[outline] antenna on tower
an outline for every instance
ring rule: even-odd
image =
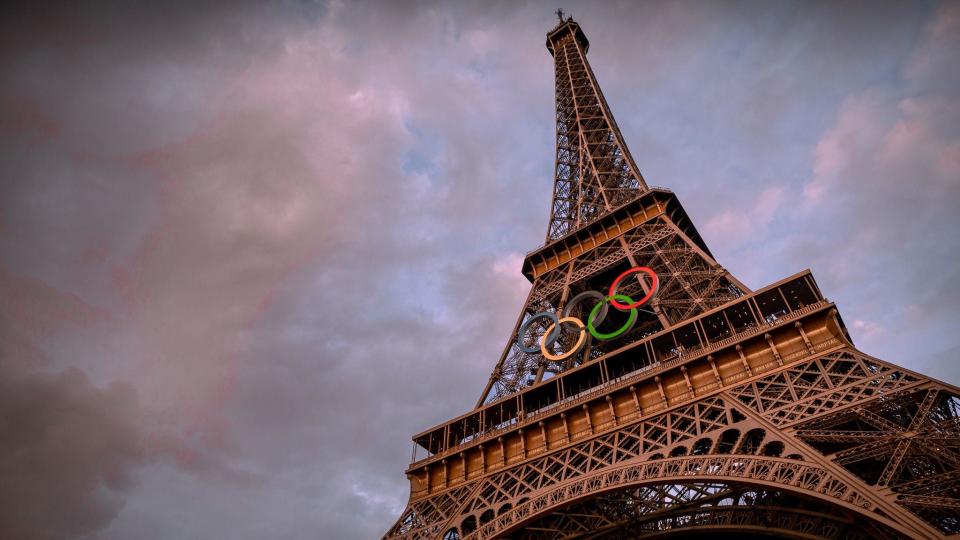
[[[557,15],[560,22],[562,23],[564,20],[563,16],[565,14],[564,13],[562,9],[558,9],[556,12],[556,16]]]

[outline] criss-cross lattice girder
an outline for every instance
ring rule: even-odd
[[[557,239],[582,226],[596,220],[646,190],[647,186],[624,141],[619,129],[587,60],[586,55],[589,44],[576,22],[568,20],[560,23],[548,36],[548,46],[555,60],[556,108],[556,154],[553,197],[547,241]]]

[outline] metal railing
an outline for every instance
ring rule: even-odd
[[[411,463],[410,468],[414,468],[443,459],[459,452],[466,448],[494,439],[504,433],[531,425],[539,419],[552,414],[561,407],[565,409],[594,399],[605,393],[608,389],[625,387],[649,376],[667,371],[680,365],[709,354],[801,318],[830,304],[828,300],[822,300],[793,311],[773,321],[750,326],[722,340],[686,350],[665,360],[653,363],[595,386],[585,392],[565,398],[529,413],[516,417],[517,421],[510,424],[475,434],[469,440],[465,440],[439,453],[431,455]],[[723,385],[748,377],[748,373],[744,371],[723,378]],[[782,361],[811,354],[806,350],[788,354]],[[836,343],[818,343],[813,346],[817,352]],[[653,412],[659,409],[651,407],[649,411]],[[605,355],[593,361],[599,360],[609,355]]]

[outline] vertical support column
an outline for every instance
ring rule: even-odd
[[[764,338],[768,344],[774,355],[776,361],[779,366],[782,366],[783,364],[782,358],[772,338],[771,334],[767,333],[764,336]]]
[[[699,336],[704,347],[710,347],[710,342],[707,336],[705,329],[703,325],[702,319],[697,319],[694,324],[696,330]]]
[[[645,340],[644,343],[644,347],[647,353],[647,355],[651,365],[660,361],[655,352],[652,345],[652,340]]]
[[[792,313],[794,311],[791,307],[781,287],[777,287],[778,292],[779,292],[781,297],[783,300],[788,313]]]
[[[748,376],[752,376],[753,372],[747,360],[742,347],[740,344],[737,344],[735,348],[740,358],[742,364],[745,370],[748,374]]]
[[[809,275],[805,275],[803,278],[804,283],[806,284],[808,288],[816,299],[815,302],[819,302],[823,299],[823,295],[820,292],[814,285]]]
[[[462,473],[462,478],[465,483],[467,476],[467,466],[466,453],[461,451],[459,455],[461,459]]]
[[[430,466],[428,463],[424,468],[426,476],[426,482],[425,480],[426,489],[426,493],[430,494],[431,486],[431,481]]]
[[[733,336],[737,333],[728,316],[725,311],[726,310],[721,310],[721,314],[722,313],[730,331],[730,335]]]
[[[748,298],[747,302],[756,313],[759,317],[759,323],[761,326],[767,322],[765,318],[756,301],[756,296],[751,296],[753,297]]]
[[[592,434],[594,433],[589,407],[587,404],[583,404],[581,408],[582,408],[585,418],[589,432]]]
[[[610,395],[606,395],[606,400],[611,418],[612,423],[614,426],[618,425],[618,420],[616,414],[615,408],[613,403],[613,399]]]
[[[565,442],[569,443],[571,439],[570,436],[569,426],[568,426],[565,413],[561,413],[560,416],[564,434]]]
[[[525,440],[524,431],[521,427],[518,431],[518,435],[520,439],[521,456],[524,460],[526,457],[526,445]]]
[[[660,376],[655,376],[654,379],[656,384],[664,406],[665,407],[669,406],[661,380]]]
[[[680,369],[682,373],[686,383],[688,390],[694,398],[696,394],[693,386],[692,385],[691,380],[687,372],[686,366],[681,366]]]
[[[815,350],[804,329],[803,325],[800,321],[794,322],[794,326],[798,331],[807,349],[810,354],[814,354]]]
[[[714,357],[712,355],[708,355],[707,360],[717,381],[718,385],[722,387],[724,383],[716,365]]]
[[[751,297],[746,303],[747,306],[757,326],[761,326],[763,318],[759,310],[759,306],[752,301],[754,297]]]
[[[442,466],[443,480],[442,480],[444,488],[449,487],[448,476],[448,463],[446,458],[443,458],[441,461]]]
[[[642,417],[643,413],[636,390],[636,386],[630,385],[629,390],[631,393],[636,410],[637,418]]]
[[[540,429],[543,442],[543,451],[546,452],[549,448],[546,430],[545,427],[545,423],[539,420],[538,425]]]
[[[501,455],[501,467],[506,466],[506,456],[504,440],[502,436],[497,438],[499,444]]]
[[[734,444],[731,454],[742,453],[742,446],[746,439],[747,431],[742,431],[740,435]]]
[[[478,444],[478,449],[480,453],[481,463],[481,474],[486,474],[486,456],[483,443]]]

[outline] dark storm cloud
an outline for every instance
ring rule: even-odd
[[[5,371],[0,374],[0,472],[4,479],[0,488],[0,537],[15,539],[74,538],[97,531],[112,521],[133,484],[132,470],[144,460],[139,436],[140,432],[135,393],[128,385],[116,383],[105,389],[94,387],[80,370],[72,369],[56,375],[36,374],[20,377]]]
[[[18,438],[52,474],[71,462],[72,490],[63,494],[72,511],[45,502],[57,492],[44,475],[23,501],[35,517],[2,520],[28,537],[163,538],[372,538],[384,532],[405,504],[410,435],[472,407],[502,349],[528,286],[519,273],[522,254],[542,242],[547,220],[552,169],[552,63],[542,43],[556,6],[527,4],[288,3],[267,4],[91,4],[27,9],[4,19],[1,100],[0,290],[10,300],[0,312],[4,384],[10,388],[0,415],[38,404],[19,426],[45,426],[67,441],[55,454],[40,439]],[[956,53],[956,8],[889,3],[872,10],[847,4],[584,3],[570,8],[592,39],[591,61],[647,181],[676,189],[722,262],[757,288],[811,264],[828,296],[840,298],[845,318],[870,353],[904,353],[911,341],[890,329],[905,318],[926,341],[903,364],[942,366],[956,348],[955,244],[957,182],[956,83],[946,66]],[[926,266],[946,269],[914,289],[885,289],[892,261],[916,283]],[[901,250],[910,260],[877,255]],[[15,467],[25,482],[31,468]]]
[[[88,327],[104,320],[108,315],[72,295],[61,293],[39,280],[15,274],[0,264],[0,351],[0,475],[4,480],[0,485],[0,537],[29,539],[70,538],[98,531],[113,520],[132,486],[135,469],[146,460],[141,438],[142,412],[139,407],[135,390],[128,384],[117,381],[106,388],[95,387],[81,370],[74,367],[53,375],[36,370],[46,362],[41,341],[68,326]]]

